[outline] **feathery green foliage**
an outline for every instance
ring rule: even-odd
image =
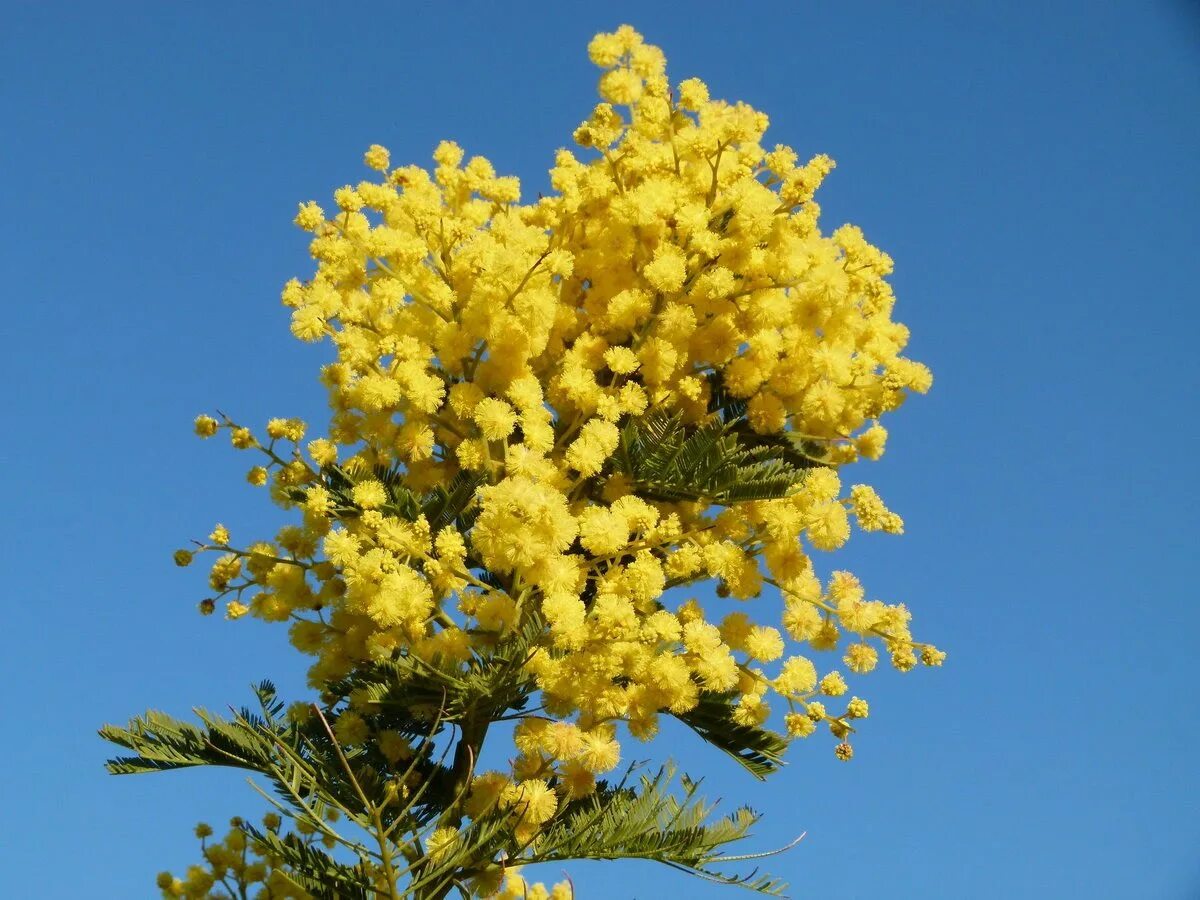
[[[700,700],[694,709],[675,715],[706,741],[731,756],[757,778],[763,779],[783,764],[783,754],[787,747],[787,741],[780,735],[767,729],[735,722],[732,709],[737,694],[720,694],[706,691],[701,693]]]
[[[450,743],[436,739],[455,729],[472,697],[493,698],[494,675],[512,664],[512,656],[501,662],[481,663],[464,678],[396,662],[361,671],[340,686],[346,691],[365,692],[379,716],[414,736],[426,733],[406,760],[395,763],[364,747],[347,752],[334,737],[339,712],[314,708],[314,715],[298,722],[286,713],[270,681],[257,686],[258,711],[243,708],[227,718],[198,709],[199,727],[153,711],[135,719],[126,727],[106,725],[100,735],[135,754],[110,759],[106,769],[112,774],[137,774],[207,765],[241,769],[264,777],[274,791],[262,795],[305,834],[319,834],[353,861],[345,862],[297,836],[243,823],[239,825],[291,883],[311,897],[350,900],[379,896],[370,886],[380,877],[381,854],[366,839],[377,821],[408,860],[406,897],[435,897],[495,870],[496,860],[519,859],[525,864],[579,859],[652,859],[712,880],[778,896],[784,883],[756,872],[736,875],[718,867],[745,859],[724,854],[723,847],[746,836],[758,817],[746,807],[724,817],[714,817],[715,806],[698,797],[698,783],[682,776],[679,791],[671,792],[675,771],[670,766],[629,783],[629,775],[615,786],[600,785],[594,795],[569,803],[532,846],[514,834],[503,811],[483,815],[464,827],[452,850],[440,859],[423,858],[413,850],[460,806],[463,788],[445,761]],[[741,741],[723,740],[719,730],[728,713],[727,697],[708,698],[689,725],[737,758],[760,777],[773,769],[780,748],[766,731],[733,727]],[[529,644],[528,634],[512,639],[510,650]],[[431,718],[412,715],[413,708],[429,710]],[[353,832],[333,823],[341,819],[355,827]]]
[[[685,427],[679,412],[655,412],[629,424],[622,430],[617,453],[613,457],[614,472],[630,477],[636,494],[651,499],[670,501],[705,501],[718,504],[783,497],[803,476],[802,458],[785,439],[766,439],[739,427],[744,420],[714,420],[697,427]]]

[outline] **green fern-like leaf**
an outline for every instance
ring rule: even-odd
[[[764,779],[783,765],[783,755],[788,745],[786,739],[772,731],[739,723],[733,718],[733,703],[738,695],[703,692],[696,708],[676,716],[706,741],[734,758],[758,779]]]
[[[622,431],[618,447],[611,464],[614,472],[631,478],[636,493],[648,499],[667,501],[703,501],[725,505],[746,500],[775,499],[786,495],[812,464],[796,451],[787,438],[756,435],[743,418],[723,418],[744,413],[744,407],[729,401],[705,424],[687,426],[677,412],[657,411],[627,424]]]
[[[431,530],[435,532],[448,525],[457,524],[460,531],[465,531],[471,526],[474,517],[468,511],[474,500],[477,489],[487,481],[482,473],[462,471],[457,474],[448,486],[435,488],[423,497],[421,503],[421,510],[430,524]]]
[[[654,775],[642,775],[635,787],[604,788],[568,809],[541,837],[530,858],[531,863],[579,859],[651,859],[713,881],[744,887],[771,896],[780,896],[785,883],[756,872],[738,875],[716,868],[729,859],[721,848],[746,836],[758,816],[746,807],[724,817],[714,817],[714,806],[698,796],[699,784],[683,777],[680,792],[671,792],[675,771],[666,766]]]
[[[361,859],[357,865],[349,865],[339,862],[318,848],[294,834],[281,835],[271,830],[257,828],[249,823],[242,823],[242,830],[281,862],[282,866],[277,865],[287,879],[319,900],[375,900],[376,892],[369,887],[372,880]]]
[[[305,728],[277,720],[273,714],[279,708],[277,704],[267,706],[255,713],[244,709],[228,719],[199,708],[195,711],[202,725],[187,723],[153,710],[135,719],[126,727],[107,725],[99,731],[104,738],[137,754],[110,759],[105,767],[112,774],[143,774],[207,765],[240,769],[264,776],[282,801],[311,815],[315,807],[334,807],[353,812],[362,810],[362,801],[334,746],[322,728],[310,724]],[[383,774],[364,759],[355,772],[355,779],[376,803],[382,800],[386,789]]]

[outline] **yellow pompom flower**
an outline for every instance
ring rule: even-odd
[[[847,685],[840,673],[835,671],[829,673],[821,679],[818,686],[821,693],[828,696],[839,696],[843,694],[847,691]]]
[[[390,155],[388,150],[382,146],[377,144],[372,144],[364,155],[364,163],[370,168],[382,172],[388,169],[390,162]]]
[[[655,290],[666,293],[678,291],[682,286],[687,274],[686,261],[681,251],[673,245],[665,244],[657,250],[652,261],[643,268],[643,277]]]
[[[364,509],[375,509],[385,504],[388,499],[386,488],[379,481],[369,480],[355,485],[352,493],[354,502]]]
[[[855,672],[860,674],[872,671],[876,667],[878,659],[878,651],[869,644],[852,644],[847,649],[844,660],[848,668]]]
[[[435,863],[440,861],[451,854],[460,841],[460,835],[456,828],[442,827],[434,830],[426,839],[425,848],[427,856]]]
[[[581,750],[577,758],[579,763],[589,772],[593,774],[602,774],[611,770],[619,764],[621,756],[619,743],[607,734],[594,732],[583,735]]]
[[[517,417],[511,406],[503,400],[492,398],[485,398],[476,405],[473,415],[474,419],[485,439],[492,441],[502,440],[508,437],[513,431],[516,425]]]
[[[637,354],[630,348],[622,346],[609,348],[604,354],[604,359],[610,370],[617,374],[625,375],[634,372],[640,364]]]
[[[790,713],[785,716],[785,727],[789,735],[796,738],[805,738],[813,734],[816,729],[816,724],[809,716],[796,713]]]
[[[681,82],[679,86],[679,105],[684,109],[695,111],[700,111],[709,100],[709,91],[704,82],[697,78],[690,78]]]
[[[299,205],[299,210],[294,220],[295,224],[302,229],[308,231],[317,231],[325,222],[325,215],[320,206],[313,201]]]
[[[865,459],[876,460],[880,458],[884,451],[888,435],[887,429],[879,424],[875,424],[858,436],[855,440],[855,446],[859,454]]]
[[[552,818],[557,808],[557,799],[553,790],[539,779],[528,779],[516,784],[510,784],[502,794],[501,802],[513,811],[522,822],[536,825],[547,821]]]
[[[203,438],[213,437],[217,432],[219,424],[214,418],[206,415],[198,415],[194,422],[194,429],[196,434]]]

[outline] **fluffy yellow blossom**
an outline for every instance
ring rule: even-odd
[[[604,358],[610,370],[615,373],[624,375],[631,373],[637,369],[640,363],[636,353],[630,348],[622,346],[609,348],[604,354]]]
[[[805,694],[813,691],[817,684],[817,671],[812,661],[804,657],[797,656],[790,658],[785,662],[779,675],[775,680],[774,685],[779,692],[786,695]]]
[[[196,417],[194,424],[195,433],[202,438],[210,437],[216,434],[219,426],[217,420],[207,415],[201,415]]]
[[[819,689],[821,693],[830,696],[839,696],[845,693],[847,689],[846,683],[843,677],[836,671],[828,674],[821,679],[819,683]]]
[[[242,427],[234,427],[231,431],[231,441],[234,447],[238,449],[251,449],[259,444],[250,429]]]
[[[531,569],[548,557],[566,551],[578,532],[578,526],[568,510],[566,499],[561,492],[524,476],[516,476],[479,491],[481,511],[471,535],[471,543],[482,555],[489,568],[499,572],[510,572],[516,569]]]
[[[380,145],[376,144],[370,147],[364,156],[364,161],[367,166],[375,170],[384,171],[388,168],[390,157],[388,150]]]
[[[516,784],[510,784],[501,795],[501,803],[512,810],[521,821],[536,825],[544,822],[552,818],[557,808],[557,802],[554,792],[543,781],[536,779],[529,779]]]
[[[872,646],[868,644],[853,644],[848,647],[844,660],[848,668],[857,673],[865,673],[874,669],[878,659],[878,651]]]
[[[848,704],[846,716],[849,718],[866,718],[869,713],[868,702],[858,697],[852,697]]]
[[[491,398],[485,398],[476,405],[473,415],[475,421],[484,437],[491,442],[505,439],[512,433],[516,425],[516,414],[510,405],[502,400]]]
[[[922,664],[929,666],[941,666],[944,662],[946,658],[946,653],[930,646],[921,648],[920,657]]]
[[[882,456],[887,440],[888,432],[882,425],[874,424],[855,439],[855,447],[860,455],[865,459],[876,460]]]
[[[426,854],[433,862],[439,862],[451,853],[459,841],[460,835],[456,829],[445,827],[434,830],[426,840],[425,845]]]
[[[582,738],[582,746],[578,756],[578,762],[589,772],[593,774],[602,774],[615,768],[620,761],[620,745],[610,734],[603,731],[586,733]]]
[[[653,258],[644,268],[643,277],[655,290],[668,293],[676,291],[682,286],[687,274],[686,261],[681,251],[672,244],[663,244],[657,250]]]
[[[816,728],[816,724],[809,716],[796,713],[790,713],[785,716],[785,727],[789,735],[796,738],[806,738],[815,732]]]
[[[303,230],[314,231],[325,223],[325,215],[320,206],[313,201],[299,205],[299,211],[294,220],[295,224]]]
[[[699,78],[690,78],[681,82],[679,86],[679,104],[682,109],[698,112],[709,102],[709,92],[707,86]]]
[[[363,509],[374,509],[386,503],[388,498],[386,489],[380,482],[373,480],[368,480],[354,486],[352,494],[354,502]]]
[[[854,485],[851,490],[850,503],[861,528],[865,531],[883,531],[897,535],[903,532],[903,522],[898,515],[888,510],[874,489],[867,485]]]

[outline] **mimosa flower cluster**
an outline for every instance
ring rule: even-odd
[[[305,202],[294,221],[310,234],[315,273],[282,289],[295,338],[330,342],[337,357],[320,371],[333,415],[323,436],[296,419],[273,419],[260,434],[223,416],[196,419],[200,436],[226,435],[234,446],[260,455],[247,477],[298,517],[272,539],[243,545],[220,525],[200,548],[217,553],[203,610],[288,624],[291,643],[313,657],[310,684],[320,690],[364,664],[406,655],[440,667],[460,665],[515,630],[535,625],[543,632],[523,668],[542,705],[519,722],[511,771],[475,774],[467,814],[508,809],[517,833],[533,839],[566,801],[586,796],[621,762],[623,736],[651,740],[663,714],[686,714],[707,693],[735,696],[735,721],[803,738],[824,727],[848,760],[855,723],[869,713],[847,682],[885,662],[902,671],[941,664],[945,654],[913,639],[907,607],[870,598],[857,577],[820,561],[858,529],[900,534],[904,524],[871,487],[843,477],[848,466],[883,455],[888,433],[880,420],[932,384],[928,368],[902,355],[910,332],[893,318],[892,260],[849,224],[823,234],[815,194],[835,163],[764,142],[768,116],[745,104],[713,99],[700,80],[668,81],[663,53],[624,26],[590,42],[602,99],[574,132],[575,149],[556,152],[547,195],[522,203],[519,181],[448,141],[436,147],[431,168],[395,164],[381,145],[365,152],[371,178],[335,190],[331,207]],[[624,429],[655,414],[674,413],[686,427],[706,423],[716,389],[742,402],[753,434],[788,437],[812,466],[784,497],[738,502],[658,498],[613,464]],[[396,497],[471,485],[470,514],[447,524],[406,510]],[[352,704],[337,722],[339,740],[405,749]],[[687,599],[685,586],[716,582],[716,599]],[[779,591],[783,609],[756,599]],[[430,844],[453,844],[452,826]]]
[[[247,835],[242,819],[236,817],[230,821],[230,829],[221,841],[212,841],[213,829],[206,822],[196,825],[195,836],[200,842],[204,864],[190,866],[182,879],[165,871],[158,875],[156,882],[163,900],[223,900],[251,896],[265,900],[313,900],[313,896],[292,878],[283,862],[268,846]],[[520,866],[508,868],[494,879],[492,896],[497,900],[573,900],[574,892],[569,881],[562,881],[548,889],[544,884],[529,882],[520,874]],[[301,829],[296,838],[307,847],[332,848],[336,843],[329,837],[318,838],[311,827]],[[283,819],[275,813],[269,813],[263,818],[262,829],[279,836]],[[445,850],[445,841],[430,840],[429,852],[435,856]],[[376,888],[385,891],[383,881]]]
[[[282,900],[309,900],[311,895],[289,880],[279,860],[270,850],[247,836],[240,817],[230,821],[230,829],[221,841],[211,841],[214,831],[206,822],[196,825],[195,836],[200,842],[204,864],[190,866],[182,879],[164,871],[158,875],[157,884],[164,900],[209,900],[213,898],[254,897],[275,898]],[[277,834],[283,822],[278,815],[271,813],[263,819],[263,828]],[[315,837],[310,833],[302,837],[306,845],[315,844]]]

